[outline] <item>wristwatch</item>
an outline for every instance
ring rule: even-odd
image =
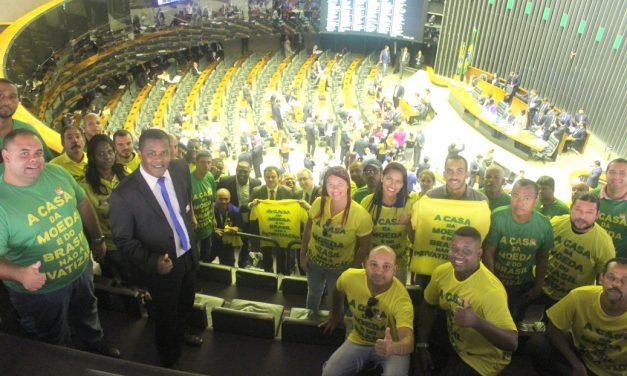
[[[101,244],[105,241],[105,237],[104,235],[100,235],[100,236],[95,237],[91,239],[91,242],[94,244]]]

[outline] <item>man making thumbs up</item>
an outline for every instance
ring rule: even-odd
[[[413,328],[413,306],[406,289],[394,275],[397,269],[395,251],[386,246],[378,246],[371,250],[364,269],[348,269],[338,278],[333,298],[333,306],[330,319],[323,324],[325,332],[330,332],[343,322],[343,305],[345,297],[353,316],[353,328],[347,339],[332,355],[323,367],[323,376],[356,375],[367,363],[376,363],[382,366],[384,375],[408,375],[410,354],[413,350],[414,343]]]
[[[103,332],[100,324],[94,292],[91,252],[96,260],[100,261],[104,258],[106,251],[104,240],[95,211],[84,192],[68,172],[58,166],[44,163],[43,146],[38,136],[29,130],[15,128],[5,136],[2,151],[4,170],[0,177],[0,277],[7,287],[13,304],[20,318],[20,324],[26,332],[38,339],[49,343],[66,346],[70,345],[73,330],[89,351],[115,357],[120,357],[119,350],[103,342]],[[87,231],[87,236],[83,231],[83,226]]]
[[[420,306],[417,351],[423,374],[428,375],[433,367],[429,350],[430,343],[429,336],[436,317],[438,307],[444,310],[452,348],[446,366],[440,375],[496,375],[510,362],[511,354],[517,347],[518,336],[515,325],[507,306],[507,295],[502,284],[481,262],[481,234],[473,227],[460,227],[454,232],[448,256],[450,263],[440,265],[433,272],[432,277],[424,292],[424,300]]]

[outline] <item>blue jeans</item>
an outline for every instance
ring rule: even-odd
[[[367,364],[371,362],[382,365],[383,371],[382,376],[392,376],[407,375],[409,370],[410,362],[410,354],[400,356],[396,355],[392,355],[385,358],[382,358],[377,355],[373,346],[358,345],[347,339],[331,356],[327,362],[323,365],[323,376],[352,376],[359,372]]]
[[[42,341],[63,346],[69,346],[71,338],[71,325],[79,338],[88,345],[94,345],[102,340],[103,334],[99,319],[97,308],[97,300],[94,294],[92,263],[89,262],[84,271],[78,278],[67,286],[58,290],[42,294],[34,294],[22,293],[9,290],[12,302],[20,318],[20,322],[25,331]]]
[[[329,303],[331,303],[337,279],[347,268],[331,269],[323,268],[321,267],[311,260],[309,260],[308,263],[309,270],[307,273],[307,283],[308,289],[306,301],[306,308],[318,313],[324,289],[326,284],[327,290],[327,298]],[[331,309],[331,304],[328,305]]]

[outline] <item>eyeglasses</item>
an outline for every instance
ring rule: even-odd
[[[329,218],[322,227],[322,233],[324,237],[328,237],[330,233],[332,221],[333,220]]]
[[[378,304],[378,299],[377,299],[374,297],[370,297],[368,300],[366,308],[364,312],[365,316],[370,319],[371,318],[374,316],[374,313],[372,309],[374,306]]]

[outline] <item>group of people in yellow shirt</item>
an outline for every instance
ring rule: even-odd
[[[491,224],[487,197],[467,186],[467,163],[462,157],[447,158],[444,175],[446,185],[425,195],[407,194],[407,172],[401,164],[392,161],[378,174],[363,170],[367,180],[372,174],[377,183],[359,204],[350,198],[351,179],[343,167],[332,167],[327,170],[321,185],[321,196],[312,204],[303,237],[299,263],[307,273],[308,286],[307,307],[318,313],[323,290],[327,286],[331,316],[324,324],[326,330],[331,330],[341,323],[344,300],[353,314],[353,328],[347,340],[324,365],[323,375],[347,375],[356,373],[368,362],[380,363],[386,374],[406,374],[409,366],[409,349],[416,348],[421,371],[429,373],[434,365],[429,351],[433,338],[430,334],[439,308],[445,312],[450,347],[448,360],[439,374],[498,374],[508,365],[519,342],[514,318],[520,319],[518,308],[507,294],[515,288],[523,308],[539,303],[548,308],[547,338],[552,347],[551,360],[533,363],[570,366],[572,370],[604,375],[624,375],[627,365],[627,350],[624,331],[627,326],[627,260],[617,256],[611,238],[596,221],[599,216],[600,201],[592,192],[576,196],[572,205],[572,214],[554,217],[550,222],[534,211],[539,189],[535,183],[527,180],[514,187],[511,205],[494,210]],[[408,271],[413,271],[424,288],[424,300],[419,304],[417,338],[414,344],[413,307],[404,288]],[[487,239],[491,239],[489,266],[482,263]],[[546,228],[551,235],[547,238],[526,237],[526,231],[542,233]],[[534,223],[515,231],[517,217]],[[541,278],[532,273],[538,262],[545,262]],[[572,334],[570,342],[564,339],[562,332]],[[529,218],[522,216],[527,210],[535,213]]]

